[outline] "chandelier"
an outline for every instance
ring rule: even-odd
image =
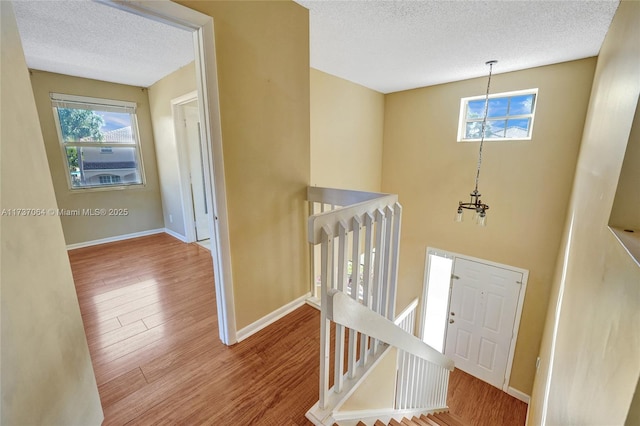
[[[492,72],[493,65],[497,63],[497,60],[491,60],[486,62],[486,65],[489,65],[489,71],[487,89],[485,99],[484,114],[481,129],[481,136],[474,190],[470,194],[470,202],[464,203],[460,200],[455,219],[456,222],[462,222],[463,218],[463,209],[472,210],[474,211],[474,219],[479,226],[486,226],[486,212],[489,208],[489,206],[480,200],[481,195],[478,190],[478,186],[482,160],[482,153],[485,136],[486,124],[488,114],[489,100],[489,94]]]

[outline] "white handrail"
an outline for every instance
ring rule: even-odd
[[[307,201],[312,202],[341,206],[348,206],[384,196],[389,194],[369,192],[319,187],[307,187]]]
[[[363,216],[370,212],[378,210],[384,210],[387,206],[394,205],[398,199],[398,195],[378,194],[377,197],[369,200],[338,209],[329,211],[311,216],[308,223],[308,232],[309,242],[313,244],[317,244],[321,243],[321,230],[324,228],[328,230],[331,235],[338,235],[338,225],[341,221],[345,224],[347,233],[353,230],[352,223],[353,217],[358,217],[364,220]]]
[[[328,293],[327,317],[337,323],[377,339],[448,370],[453,372],[454,366],[453,361],[417,338],[401,329],[391,321],[367,308],[338,290],[331,289]]]
[[[394,323],[408,333],[413,334],[414,330],[415,322],[415,311],[417,307],[418,303],[418,298],[416,298],[395,318]]]

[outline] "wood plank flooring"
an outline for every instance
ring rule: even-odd
[[[317,400],[318,377],[317,373],[319,316],[315,309],[305,306],[262,332],[232,347],[225,346],[219,341],[211,255],[209,251],[195,244],[185,244],[165,234],[160,234],[137,239],[74,250],[69,253],[88,342],[105,416],[105,425],[146,424],[289,425],[308,425],[303,415]]]
[[[466,421],[469,425],[480,426],[511,426],[526,425],[527,404],[488,384],[456,368],[450,375],[447,402],[451,412]]]
[[[253,336],[229,348],[222,344],[218,336],[215,295],[211,257],[209,251],[195,244],[185,244],[164,233],[141,238],[68,251],[105,418],[104,425],[193,424],[230,425],[310,425],[303,415],[318,399],[319,312],[308,306],[302,307]],[[463,418],[474,421],[480,397],[487,393],[471,376],[458,378],[457,371],[452,374],[449,391],[451,411]],[[502,396],[518,401],[490,386],[479,382],[502,394],[482,401],[491,405],[494,418],[511,420],[512,405],[500,403]],[[477,425],[524,425],[523,418],[514,423],[489,423],[478,420]],[[478,394],[467,397],[466,388]]]

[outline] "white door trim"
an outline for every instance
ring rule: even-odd
[[[196,239],[195,226],[193,218],[193,203],[191,191],[189,187],[189,167],[187,161],[188,154],[185,144],[183,143],[184,135],[183,127],[180,122],[184,119],[180,106],[198,99],[198,90],[194,91],[171,100],[171,112],[173,116],[173,124],[174,132],[178,153],[178,164],[180,171],[180,198],[182,201],[182,217],[183,217],[185,237],[188,243],[193,243]]]
[[[523,275],[514,321],[513,331],[511,340],[503,385],[502,390],[508,393],[510,388],[509,383],[519,328],[527,284],[529,271],[524,269],[487,260],[430,247],[426,247],[425,268],[421,312],[419,324],[420,328],[419,332],[421,336],[425,326],[424,322],[426,305],[426,296],[428,287],[429,255],[434,254],[453,259],[453,266],[456,258],[471,261],[520,273]],[[445,333],[445,342],[447,330]]]
[[[177,146],[179,172],[183,219],[185,232],[186,241],[190,243],[196,241],[195,224],[193,206],[193,199],[189,183],[190,181],[189,173],[190,168],[188,164],[188,151],[185,143],[183,143],[185,134],[180,121],[184,119],[184,115],[179,107],[185,104],[198,99],[198,94],[197,90],[183,95],[171,100],[172,115],[174,122],[174,133]]]
[[[193,31],[196,70],[197,90],[200,106],[202,140],[206,141],[205,182],[211,213],[209,226],[212,231],[211,244],[218,313],[219,332],[221,341],[229,346],[237,342],[236,329],[228,219],[225,182],[217,72],[214,32],[214,23],[212,17],[167,0],[136,1],[108,0],[97,0],[103,3],[154,20],[184,29]]]

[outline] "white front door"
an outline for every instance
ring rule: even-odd
[[[203,165],[204,158],[201,145],[199,115],[197,101],[183,106],[185,125],[185,132],[188,149],[190,178],[196,234],[196,241],[202,241],[210,238],[208,218],[208,212],[205,187]]]
[[[522,273],[461,258],[456,258],[454,263],[448,325],[445,347],[445,354],[454,360],[456,367],[501,389],[503,388],[513,333],[516,314],[523,277]]]

